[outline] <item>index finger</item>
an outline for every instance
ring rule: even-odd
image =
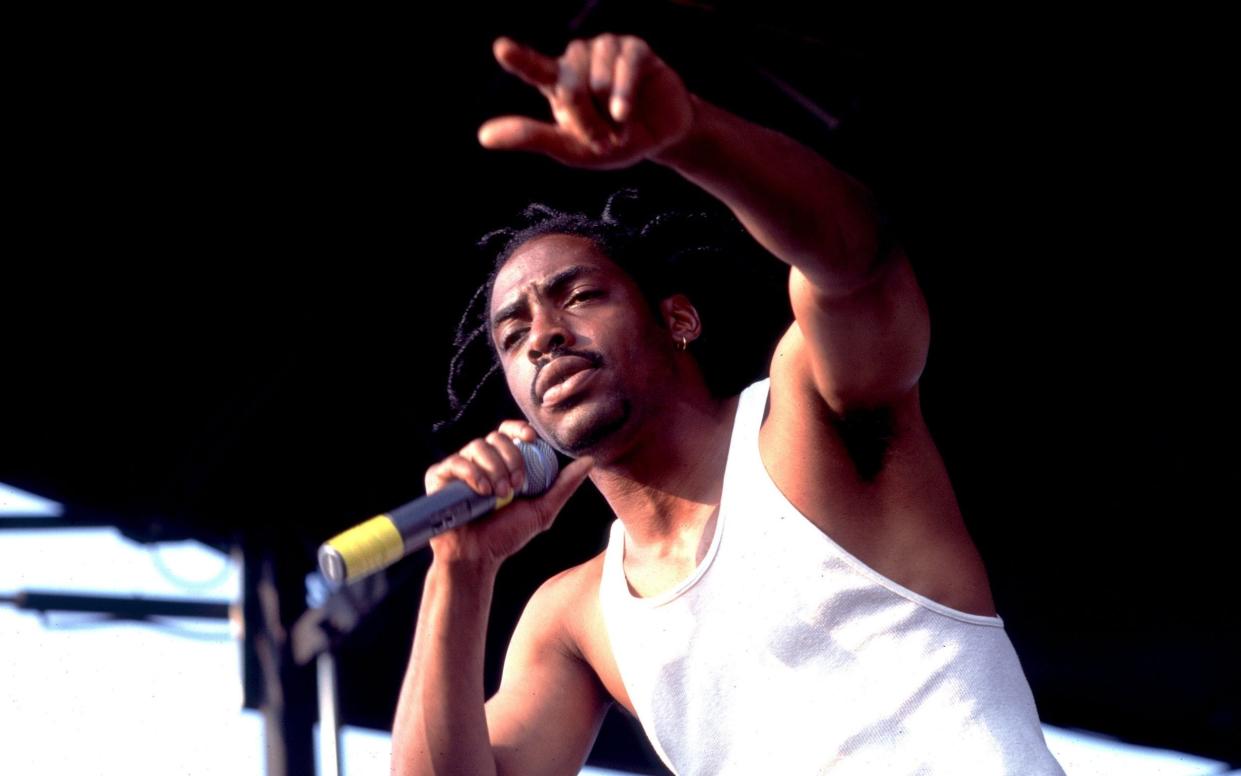
[[[510,437],[520,439],[525,442],[533,442],[537,436],[533,428],[526,421],[518,420],[506,420],[502,422],[497,430],[501,433]]]
[[[493,43],[493,53],[501,67],[536,88],[550,87],[555,85],[559,77],[559,66],[556,60],[545,56],[539,52],[505,37],[500,37]]]

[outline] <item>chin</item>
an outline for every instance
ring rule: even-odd
[[[613,402],[583,402],[571,407],[559,408],[559,423],[543,425],[544,436],[551,445],[563,453],[575,457],[591,453],[612,438],[627,425],[632,413],[632,407],[628,401],[619,399]]]

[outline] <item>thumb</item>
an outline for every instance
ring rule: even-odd
[[[573,461],[563,469],[550,489],[538,499],[535,504],[538,514],[538,521],[541,528],[546,529],[570,497],[584,481],[594,465],[594,459],[588,456]]]
[[[477,136],[479,144],[490,150],[510,150],[540,153],[550,157],[563,164],[572,165],[584,165],[592,158],[588,149],[556,125],[520,116],[504,116],[487,120],[478,130]]]

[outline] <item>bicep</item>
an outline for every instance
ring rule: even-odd
[[[522,616],[508,648],[499,690],[486,704],[488,728],[499,774],[578,774],[598,732],[610,700],[591,668],[572,647],[560,619],[563,609],[546,583],[531,600]]]
[[[926,303],[909,261],[898,247],[893,249],[860,284],[845,293],[827,293],[815,287],[797,268],[790,273],[790,297],[796,321],[780,345],[772,369],[773,381],[778,373],[809,383],[835,413],[842,415],[852,408],[885,406],[910,393],[924,369],[929,342],[929,320]]]

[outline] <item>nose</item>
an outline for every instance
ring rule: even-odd
[[[550,311],[540,310],[535,312],[531,325],[531,330],[528,340],[528,357],[533,364],[553,352],[570,346],[574,339],[571,329],[566,325],[557,311]]]

